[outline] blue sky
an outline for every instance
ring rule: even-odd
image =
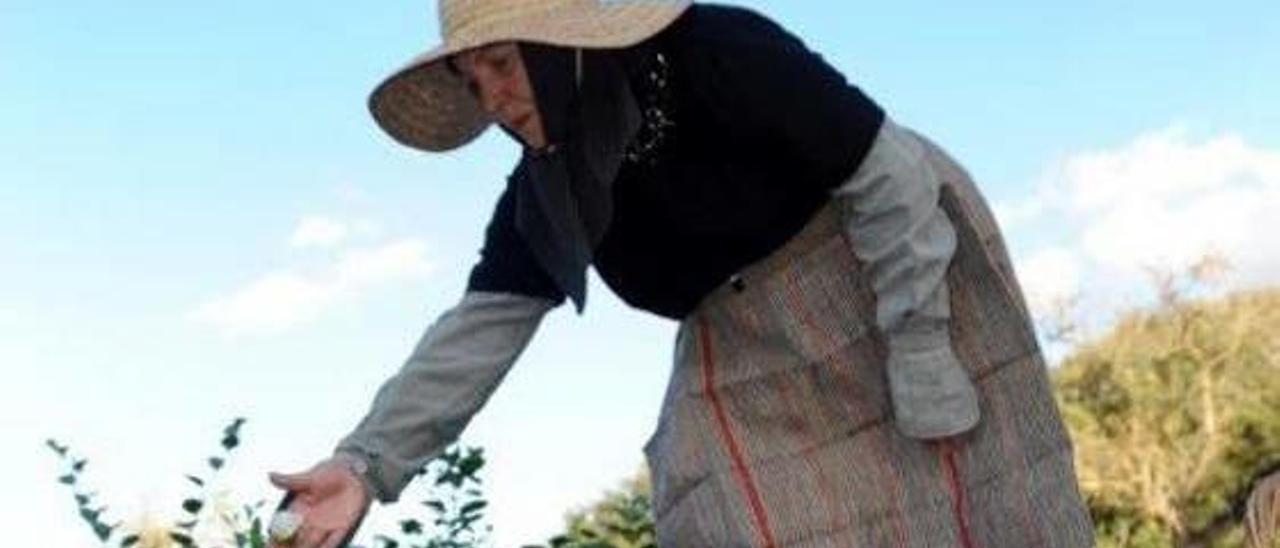
[[[227,482],[241,498],[269,497],[265,471],[309,466],[357,421],[380,381],[396,369],[429,321],[459,297],[486,218],[516,151],[497,131],[455,155],[430,156],[399,147],[378,132],[363,107],[367,92],[382,76],[437,40],[434,6],[426,2],[339,3],[226,1],[215,3],[0,0],[0,372],[0,428],[4,433],[0,515],[24,518],[10,537],[16,545],[67,547],[90,545],[41,440],[55,435],[91,456],[90,477],[122,518],[177,507],[182,472],[197,470],[226,420],[247,415],[246,444]],[[888,108],[894,117],[943,143],[971,169],[1001,214],[1025,285],[1044,299],[1080,294],[1088,315],[1104,325],[1111,302],[1142,303],[1142,267],[1181,264],[1206,250],[1224,253],[1237,266],[1228,284],[1251,286],[1280,282],[1280,251],[1262,235],[1280,230],[1272,212],[1280,199],[1280,4],[1268,1],[1130,1],[938,3],[916,0],[892,3],[740,2],[779,19]],[[499,545],[544,540],[567,511],[638,469],[667,373],[673,324],[628,310],[596,284],[586,317],[557,310],[465,439],[486,447],[492,459],[487,475]],[[394,511],[379,511],[372,520],[386,523]]]

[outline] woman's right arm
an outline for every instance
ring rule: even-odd
[[[337,454],[349,457],[364,471],[362,479],[375,497],[384,502],[393,501],[418,470],[456,439],[469,420],[487,400],[532,337],[543,315],[566,299],[536,260],[516,226],[519,176],[526,171],[516,169],[498,202],[486,231],[480,259],[471,272],[466,293],[459,304],[444,314],[428,329],[399,373],[382,385],[369,412],[356,428],[338,444]]]
[[[368,412],[353,431],[338,443],[334,456],[297,475],[272,474],[272,483],[297,495],[290,509],[303,517],[294,545],[306,548],[336,546],[357,527],[373,498],[391,503],[425,464],[455,440],[474,414],[482,407],[532,338],[543,316],[566,299],[537,263],[515,227],[514,177],[501,197],[486,232],[485,243],[461,301],[430,326],[398,373],[382,384]]]
[[[382,385],[363,421],[339,443],[335,455],[298,474],[272,474],[272,482],[289,493],[287,510],[295,516],[296,529],[280,532],[273,518],[273,536],[272,547],[329,548],[351,539],[373,499],[392,503],[422,467],[456,439],[471,418],[482,407],[532,337],[543,315],[558,303],[545,298],[506,293],[468,291],[459,304],[444,314],[428,329],[401,370]]]
[[[422,467],[455,441],[473,415],[483,406],[531,339],[543,316],[558,303],[544,298],[507,293],[470,291],[458,305],[441,316],[425,333],[399,372],[384,383],[378,392],[369,411],[357,427],[338,444],[336,452],[346,458],[358,459],[356,468],[371,495],[382,502],[392,502]]]

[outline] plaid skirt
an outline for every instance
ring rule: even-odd
[[[675,363],[656,432],[644,448],[651,468],[658,540],[661,547],[817,547],[1004,548],[1093,546],[1093,528],[1077,487],[1070,441],[1059,414],[1029,316],[994,218],[966,172],[937,147],[921,138],[936,173],[942,178],[941,204],[954,225],[958,245],[947,276],[952,308],[951,334],[956,352],[978,386],[983,421],[975,430],[946,442],[922,442],[899,435],[893,424],[884,369],[887,348],[875,325],[875,296],[843,231],[837,204],[826,206],[798,236],[708,296],[681,325],[676,343]]]

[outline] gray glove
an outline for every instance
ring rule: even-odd
[[[943,325],[943,329],[931,332],[901,332],[890,337],[887,375],[897,428],[906,436],[919,439],[939,439],[963,433],[975,427],[980,417],[979,404],[975,387],[952,349],[949,336]]]
[[[864,271],[877,298],[876,322],[889,344],[886,371],[897,427],[906,436],[922,439],[935,439],[955,435],[975,427],[980,417],[976,388],[952,348],[949,333],[950,307],[946,273],[956,248],[956,236],[950,221],[938,203],[942,182],[931,167],[924,145],[912,134],[886,118],[874,144],[855,174],[835,191],[843,215],[845,231],[854,252],[864,262]]]

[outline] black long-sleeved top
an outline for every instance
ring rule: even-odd
[[[801,41],[765,17],[739,8],[695,4],[669,28],[636,47],[616,51],[626,66],[645,121],[614,184],[614,220],[595,254],[594,266],[605,282],[630,305],[672,318],[683,318],[708,293],[737,271],[783,245],[830,197],[830,192],[856,171],[884,120],[884,111]],[[513,172],[488,227],[480,261],[471,272],[469,290],[512,293],[563,300],[565,296],[534,258],[515,226],[519,185],[534,184],[522,161]]]

